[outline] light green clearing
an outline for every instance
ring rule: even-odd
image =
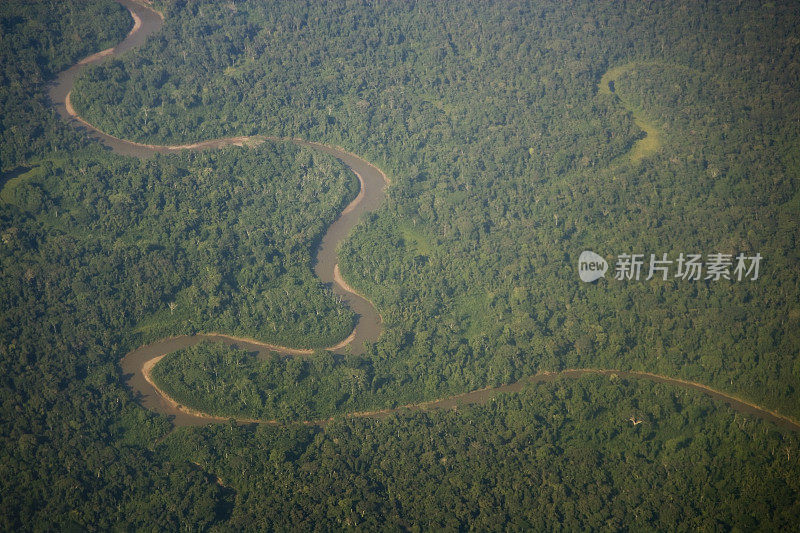
[[[10,179],[5,183],[0,191],[0,201],[7,204],[12,203],[11,196],[14,188],[23,182],[31,178],[41,178],[44,174],[44,169],[40,166],[34,166],[31,170]]]
[[[655,62],[634,62],[609,69],[602,77],[598,85],[598,92],[601,94],[614,95],[626,109],[632,113],[635,124],[645,132],[646,136],[642,139],[636,141],[629,152],[628,157],[630,161],[636,163],[659,150],[662,145],[661,133],[656,124],[646,118],[642,110],[636,107],[619,95],[618,88],[612,93],[610,89],[610,82],[616,82],[622,74],[636,67],[659,64]]]
[[[644,158],[654,153],[660,149],[662,145],[661,135],[655,124],[646,120],[639,116],[634,111],[634,120],[636,125],[646,133],[646,137],[635,141],[628,155],[631,161],[635,163],[640,161]]]
[[[406,247],[411,253],[415,253],[426,256],[429,256],[433,254],[435,250],[435,245],[431,240],[418,230],[407,224],[400,224],[398,228]]]

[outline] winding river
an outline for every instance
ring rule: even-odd
[[[326,231],[316,252],[314,270],[321,281],[329,285],[357,315],[357,322],[351,336],[329,349],[340,352],[346,349],[359,354],[365,341],[376,341],[381,331],[382,319],[372,303],[347,285],[338,273],[337,245],[350,231],[362,215],[377,209],[383,200],[388,179],[380,169],[355,155],[339,148],[298,139],[285,139],[263,136],[225,138],[184,145],[167,146],[138,143],[111,136],[99,130],[77,115],[70,102],[70,92],[79,73],[86,66],[123,53],[142,44],[148,36],[158,31],[163,23],[161,15],[145,4],[131,0],[116,0],[129,10],[134,20],[134,26],[126,38],[116,47],[92,55],[60,74],[51,87],[50,96],[53,104],[60,115],[118,154],[143,158],[149,157],[156,153],[168,153],[186,149],[200,150],[265,142],[291,142],[327,153],[339,159],[355,173],[360,183],[360,192]],[[239,338],[217,333],[167,338],[136,349],[125,356],[120,363],[123,374],[138,401],[146,408],[171,417],[176,426],[205,424],[230,419],[200,412],[178,404],[152,383],[148,371],[165,355],[205,340],[217,341],[262,354],[269,351],[276,351],[291,355],[309,355],[311,350],[275,346],[252,339]],[[484,403],[499,393],[516,392],[528,384],[594,374],[627,379],[644,379],[702,392],[740,412],[756,416],[793,431],[800,431],[800,423],[788,417],[698,383],[646,372],[599,369],[571,369],[558,372],[543,372],[508,385],[482,389],[438,400],[402,406],[391,409],[350,413],[349,417],[383,417],[402,410],[450,409],[460,405]],[[242,423],[278,423],[273,420],[237,419]],[[328,420],[311,420],[306,424],[324,424]]]

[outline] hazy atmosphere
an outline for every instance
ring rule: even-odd
[[[795,2],[718,1],[364,0],[6,0],[0,4],[0,279],[0,529],[11,531],[306,531],[797,530],[800,525],[800,8]]]

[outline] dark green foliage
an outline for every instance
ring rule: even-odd
[[[152,336],[229,326],[222,319],[233,321],[257,323],[246,332],[286,342],[329,344],[350,333],[352,318],[312,276],[309,266],[313,241],[355,193],[356,180],[333,159],[288,145],[161,158],[144,162],[105,155],[97,148],[67,156],[65,151],[85,144],[80,133],[62,124],[40,101],[38,114],[24,122],[36,131],[10,126],[4,132],[3,150],[22,145],[36,155],[35,168],[16,177],[0,194],[0,291],[0,397],[2,428],[2,530],[130,527],[174,530],[190,523],[201,529],[228,516],[233,495],[194,466],[153,455],[148,448],[169,429],[169,422],[140,409],[122,385],[116,362],[125,352]],[[61,60],[34,48],[61,37],[40,31],[25,51],[40,55],[40,74],[25,77],[19,98],[45,94],[41,78],[88,53],[115,43],[87,40],[95,32],[85,29],[88,51],[77,47]],[[59,28],[54,19],[70,8],[85,17],[77,5],[58,2],[36,15],[35,24]],[[240,304],[250,291],[262,295],[281,289],[281,306],[254,308]],[[2,62],[6,77],[29,63],[23,53],[17,62]],[[124,37],[130,17],[120,10],[121,25],[114,40]],[[184,304],[171,315],[167,305],[177,299]],[[219,268],[219,285],[212,286],[211,268]],[[26,152],[11,152],[8,161],[17,162]],[[12,120],[14,106],[9,103],[3,120]],[[118,5],[107,1],[104,8],[116,15]],[[13,28],[28,36],[21,21]],[[315,320],[304,323],[301,318],[310,312]],[[2,90],[20,89],[10,81]],[[112,20],[107,17],[104,28],[113,30]],[[90,14],[96,3],[83,4]],[[283,285],[294,296],[286,300]],[[59,147],[50,153],[43,146]]]
[[[216,510],[228,497],[202,475],[146,454],[140,446],[150,444],[167,430],[169,422],[140,410],[123,388],[115,362],[128,350],[149,339],[198,329],[239,331],[286,343],[327,345],[349,334],[353,318],[311,274],[309,252],[319,233],[354,193],[354,178],[332,159],[287,145],[267,145],[261,148],[163,158],[145,162],[106,156],[43,162],[36,173],[17,187],[0,214],[0,288],[0,371],[2,375],[3,494],[4,528],[72,522],[102,528],[123,524],[173,529],[184,520],[200,524],[216,520]],[[304,210],[293,209],[300,197],[306,200]],[[266,306],[270,295],[281,304]],[[173,315],[167,307],[177,301]],[[245,297],[258,305],[244,305]]]
[[[87,156],[45,162],[13,191],[0,213],[0,288],[0,371],[2,375],[3,465],[9,469],[3,478],[3,506],[6,527],[63,522],[68,519],[82,525],[150,524],[151,514],[158,514],[157,526],[171,530],[182,521],[202,523],[216,520],[216,510],[228,497],[198,472],[188,477],[186,465],[168,463],[141,450],[167,431],[169,422],[140,410],[123,387],[115,364],[124,353],[144,342],[167,335],[217,329],[248,334],[287,344],[328,345],[346,336],[352,328],[352,317],[310,273],[310,250],[323,229],[354,194],[355,178],[335,160],[288,144],[268,144],[261,147],[167,157],[144,161],[106,156]],[[150,486],[166,487],[150,496]],[[81,500],[82,492],[99,500]],[[106,506],[114,506],[114,513],[101,511]]]
[[[133,22],[128,12],[115,2],[107,0],[85,0],[79,3],[56,0],[4,0],[0,5],[0,171],[8,170],[30,158],[37,159],[45,152],[55,149],[71,149],[87,144],[76,132],[54,117],[54,111],[49,107],[44,83],[60,71],[89,55],[115,45],[126,35]]]
[[[272,354],[262,359],[254,354],[217,343],[204,343],[169,354],[152,369],[151,376],[157,385],[179,403],[213,415],[270,420],[291,421],[327,418],[336,414],[371,407],[358,394],[371,391],[374,383],[372,369],[366,361],[356,356],[340,357],[324,350],[307,357],[297,357]]]
[[[255,358],[206,346],[169,357],[192,405],[294,420],[409,403],[514,380],[537,370],[579,366],[636,368],[695,379],[791,414],[799,415],[798,158],[798,9],[794,2],[577,3],[504,1],[270,2],[162,1],[167,24],[143,49],[90,70],[77,87],[73,102],[90,121],[113,134],[149,142],[199,140],[235,133],[294,135],[344,146],[383,167],[393,180],[384,210],[366,219],[340,251],[344,276],[376,302],[386,322],[384,335],[363,357]],[[130,27],[130,16],[112,1],[4,2],[0,8],[0,171],[31,165],[0,193],[0,529],[341,529],[382,529],[797,529],[798,439],[690,393],[659,385],[589,379],[530,388],[481,407],[376,420],[340,420],[322,428],[220,426],[177,431],[160,447],[170,422],[141,409],[124,387],[116,362],[138,343],[177,333],[213,329],[289,344],[323,346],[347,334],[352,319],[310,273],[314,239],[355,193],[353,177],[329,158],[282,144],[140,160],[112,156],[57,119],[44,101],[46,79],[83,55],[114,45]],[[753,283],[615,282],[580,285],[574,263],[583,248],[603,253],[760,252],[765,258],[761,279]],[[661,150],[634,164],[625,155],[642,135],[627,104],[661,132]],[[212,381],[190,366],[214,358],[235,363]],[[608,68],[633,63],[607,95],[595,87]],[[218,404],[202,404],[202,388],[213,383]],[[259,396],[251,404],[236,396],[237,388]]]
[[[217,330],[256,337],[279,344],[297,346],[329,346],[347,336],[352,329],[352,313],[342,307],[312,274],[310,251],[324,229],[355,193],[355,178],[334,159],[282,142],[250,149],[231,149],[143,162],[129,159],[82,159],[42,163],[40,179],[30,178],[14,189],[10,199],[25,212],[8,205],[4,231],[15,236],[4,249],[7,279],[22,277],[27,268],[33,270],[31,285],[34,292],[57,282],[63,272],[58,266],[76,271],[69,281],[71,292],[87,305],[92,301],[109,306],[108,312],[99,313],[98,331],[136,321],[137,343],[175,334]],[[26,300],[18,286],[7,289],[7,309]],[[118,300],[131,308],[131,316],[117,315]],[[19,227],[25,227],[25,239],[19,239]]]
[[[500,396],[483,406],[461,407],[457,411],[401,414],[382,420],[337,420],[322,428],[237,427],[218,425],[203,429],[185,429],[170,436],[163,447],[172,458],[197,461],[237,492],[239,502],[229,522],[233,527],[324,529],[352,526],[364,531],[410,527],[416,530],[591,530],[646,530],[749,529],[758,526],[772,531],[792,529],[797,523],[800,459],[797,436],[778,433],[772,426],[736,413],[698,393],[638,380],[629,382],[594,376],[529,386],[517,394]]]

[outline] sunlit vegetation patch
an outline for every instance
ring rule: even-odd
[[[660,131],[655,122],[648,120],[646,111],[632,104],[630,98],[625,96],[625,88],[620,89],[618,82],[622,76],[631,70],[641,66],[649,66],[654,65],[659,67],[668,68],[667,64],[656,62],[634,62],[614,67],[605,72],[598,85],[598,93],[608,95],[615,95],[622,104],[632,114],[635,124],[643,131],[644,136],[634,142],[626,157],[632,162],[636,163],[659,150],[663,144]]]
[[[15,193],[15,189],[27,180],[41,175],[41,171],[36,167],[29,169],[20,169],[20,172],[9,172],[8,175],[1,184],[3,188],[0,188],[0,202],[9,204],[14,203],[17,201],[24,202],[24,199],[18,199]]]
[[[635,124],[644,131],[645,137],[636,141],[632,147],[629,156],[630,160],[635,163],[640,161],[644,158],[654,153],[662,146],[661,135],[656,125],[641,117],[635,117]]]

